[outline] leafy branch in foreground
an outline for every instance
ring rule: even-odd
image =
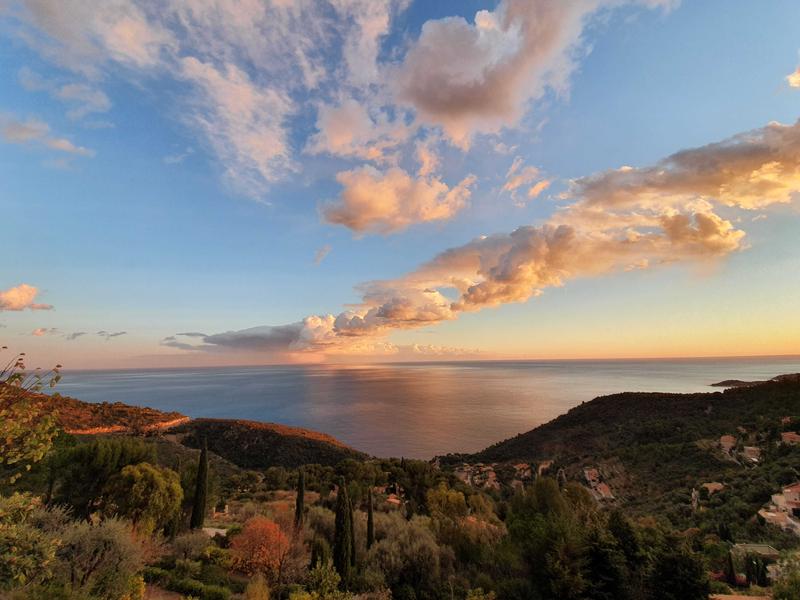
[[[55,413],[35,396],[46,387],[53,388],[61,378],[60,371],[61,365],[56,365],[50,372],[43,373],[38,369],[31,372],[27,371],[25,365],[25,352],[16,355],[0,369],[0,482],[13,483],[26,472],[30,470],[33,464],[41,460],[51,447],[58,430]],[[0,351],[6,351],[7,347],[3,346]]]

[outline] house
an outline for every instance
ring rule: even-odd
[[[598,500],[615,500],[613,495],[610,487],[604,482],[599,482],[594,488],[595,495]]]
[[[532,469],[530,464],[526,463],[520,463],[512,466],[515,470],[516,477],[520,479],[532,479]]]
[[[772,546],[766,544],[748,543],[738,543],[733,545],[732,552],[736,555],[742,556],[753,555],[757,555],[766,561],[777,561],[780,557],[780,552]]]
[[[749,462],[754,463],[758,463],[761,459],[761,449],[755,446],[744,446],[742,452],[742,457]]]
[[[584,476],[586,480],[590,487],[594,487],[600,481],[600,477],[599,472],[596,468],[584,468]]]
[[[772,495],[769,505],[759,511],[757,514],[769,523],[800,536],[800,481],[791,485],[786,486],[778,493]]]
[[[402,504],[402,500],[395,494],[389,494],[386,499],[386,503],[392,506],[399,508]]]
[[[708,483],[703,483],[701,487],[705,488],[710,496],[717,492],[721,491],[725,487],[724,484],[717,482],[706,482]]]
[[[730,454],[733,449],[735,448],[737,440],[733,435],[724,435],[720,437],[719,442],[720,448],[725,452]]]
[[[800,444],[800,435],[796,432],[788,431],[790,432],[781,432],[781,439],[782,443],[790,445],[795,445]]]

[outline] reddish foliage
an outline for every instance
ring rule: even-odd
[[[264,517],[257,516],[248,520],[245,524],[242,532],[232,539],[231,550],[236,568],[246,574],[251,575],[258,573],[263,573],[273,578],[278,574],[290,548],[290,541],[277,523]]]

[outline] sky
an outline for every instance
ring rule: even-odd
[[[800,354],[800,35],[800,5],[794,0],[507,0],[493,1],[354,0],[112,0],[94,5],[83,0],[0,0],[0,249],[0,343],[10,352],[27,352],[30,367],[105,368],[409,360],[670,357]]]

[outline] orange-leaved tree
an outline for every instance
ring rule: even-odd
[[[241,533],[234,537],[231,543],[231,550],[235,567],[240,571],[249,575],[261,573],[274,581],[279,580],[282,568],[290,549],[290,540],[277,523],[265,517],[256,516],[246,522]]]

